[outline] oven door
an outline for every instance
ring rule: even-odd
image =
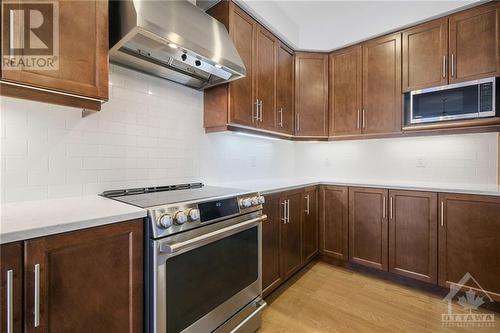
[[[261,222],[267,218],[259,211],[159,240],[153,241],[153,262],[154,266],[153,279],[153,332],[162,333],[193,332],[211,332],[261,295]]]

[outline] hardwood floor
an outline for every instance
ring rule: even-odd
[[[481,313],[495,314],[495,327],[442,327],[441,314],[447,312],[447,303],[439,296],[342,268],[316,261],[307,269],[266,299],[269,305],[263,314],[263,322],[259,333],[352,332],[499,332],[500,322],[500,314],[481,309]],[[453,304],[452,313],[466,313],[460,305]]]

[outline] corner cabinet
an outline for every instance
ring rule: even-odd
[[[493,299],[500,300],[500,259],[500,197],[458,194],[439,193],[439,286],[449,287],[460,282],[465,284],[473,289],[483,288]],[[468,277],[467,272],[473,279]]]
[[[296,53],[295,66],[295,136],[299,137],[320,138],[324,138],[328,137],[328,55],[320,53]]]
[[[321,254],[336,259],[346,261],[348,260],[348,199],[348,187],[340,186],[320,186],[320,203],[319,201],[320,213],[319,212],[320,220],[319,239],[320,243],[319,248]]]
[[[0,94],[2,95],[94,110],[99,111],[102,103],[108,99],[108,3],[104,1],[91,0],[87,1],[76,1],[58,0],[56,4],[57,11],[53,11],[55,19],[58,19],[58,34],[56,33],[54,38],[49,38],[58,49],[54,47],[57,67],[53,69],[37,69],[25,68],[9,69],[2,61]],[[6,28],[3,36],[9,36],[9,32]]]
[[[143,331],[143,220],[135,220],[110,225],[38,238],[21,242],[2,245],[1,279],[2,293],[2,314],[1,331],[6,332],[7,319],[5,302],[12,304],[13,318],[11,322],[12,332],[124,332],[135,333]]]

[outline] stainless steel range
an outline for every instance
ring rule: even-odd
[[[261,224],[267,217],[262,214],[263,197],[256,193],[235,189],[204,186],[200,183],[104,192],[103,196],[147,209],[146,230],[148,248],[146,252],[146,332],[163,333],[192,332],[254,332],[260,327],[261,313],[266,304],[262,299],[261,272]]]

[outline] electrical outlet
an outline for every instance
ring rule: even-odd
[[[417,168],[425,168],[426,166],[426,161],[424,157],[421,156],[417,158],[416,165]]]

